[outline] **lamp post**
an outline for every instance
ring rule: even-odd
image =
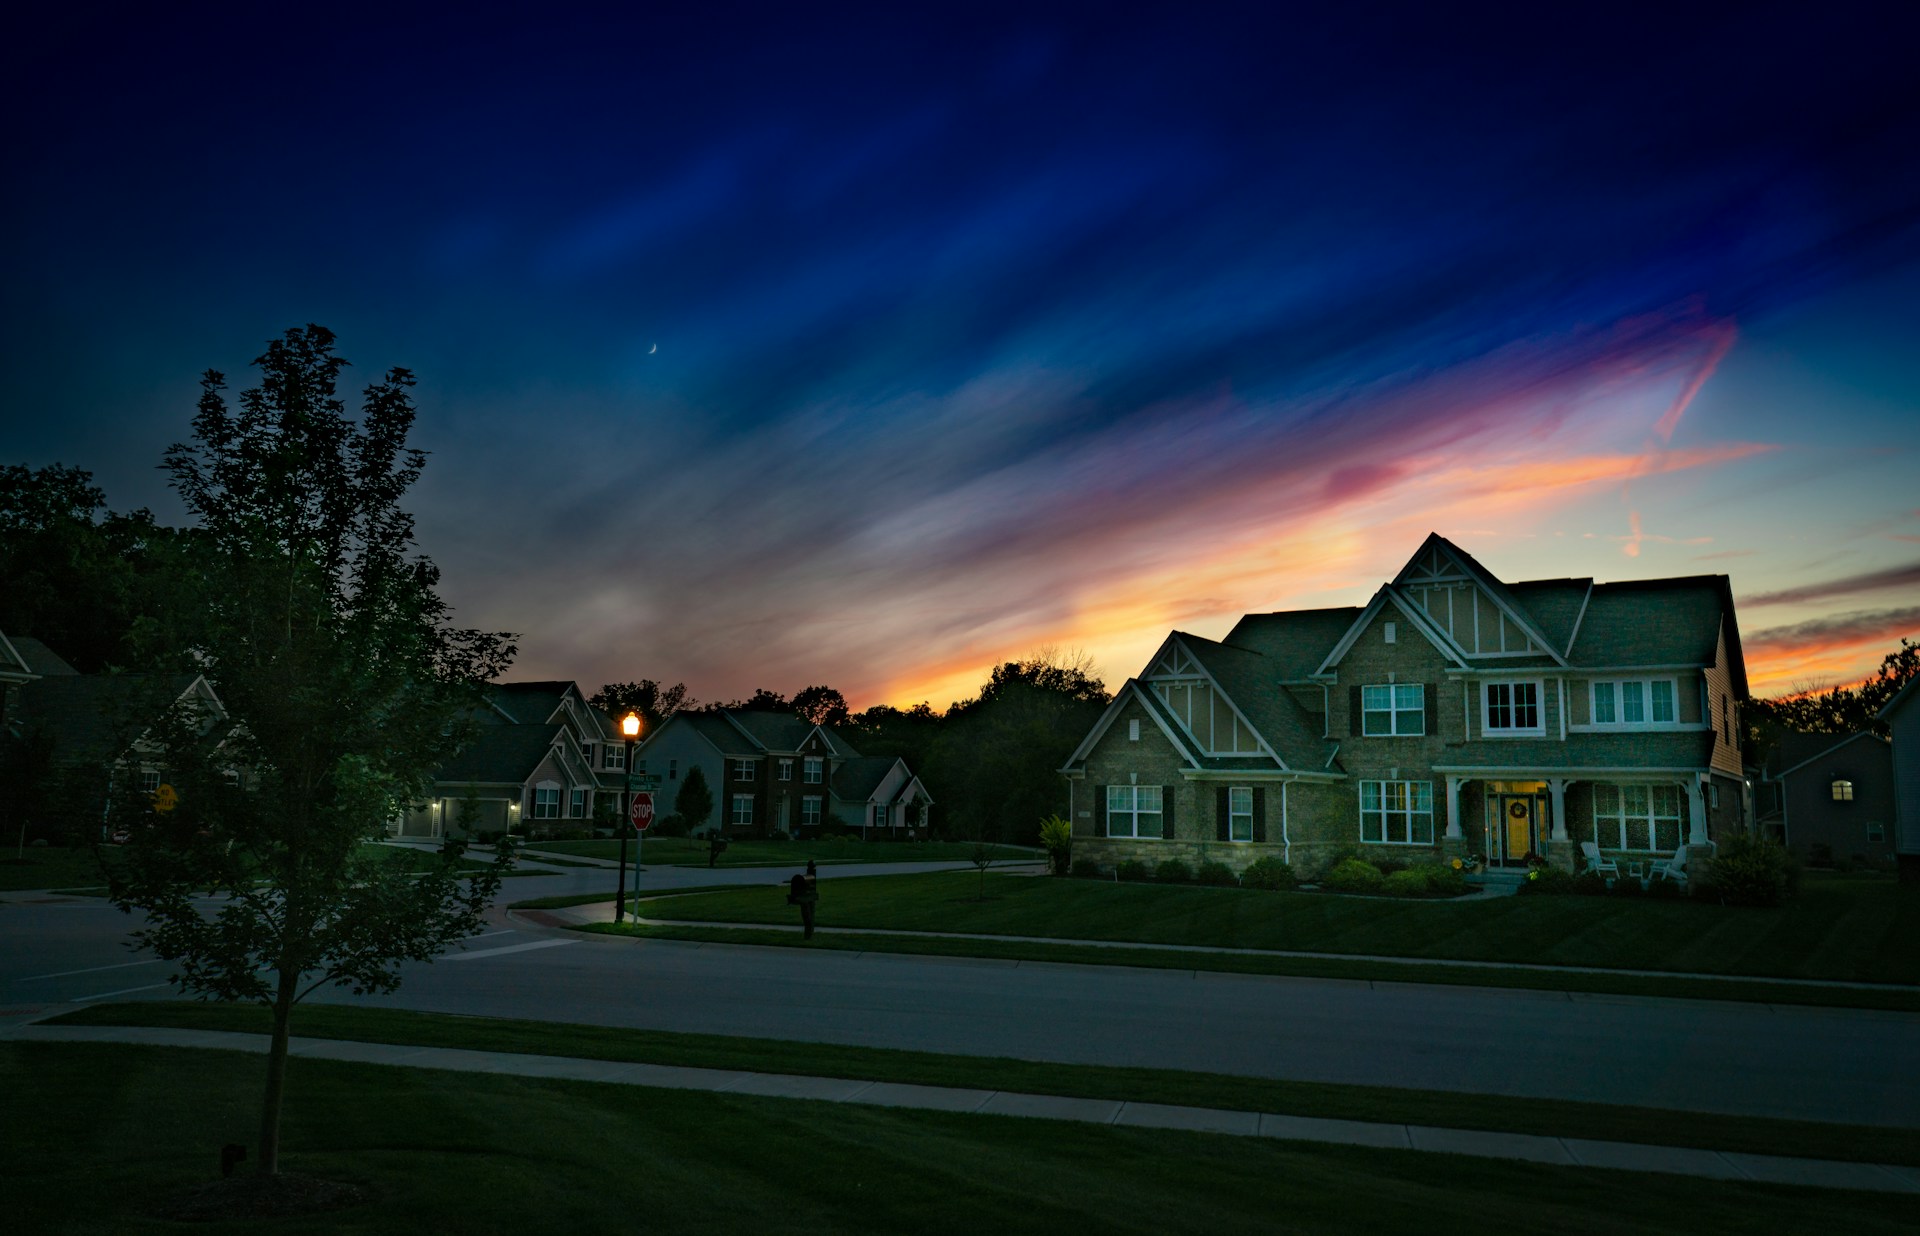
[[[619,874],[617,878],[615,924],[622,923],[624,915],[627,832],[631,826],[633,753],[635,742],[641,730],[641,720],[635,712],[629,711],[620,722],[624,743],[623,777],[624,787],[620,802],[620,818],[616,826],[619,831],[620,841]],[[636,855],[635,876],[635,890],[638,883],[638,864]]]

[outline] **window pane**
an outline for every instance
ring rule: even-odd
[[[1411,840],[1417,844],[1433,844],[1433,820],[1430,811],[1423,813],[1417,813],[1412,817]]]
[[[1513,685],[1514,695],[1513,728],[1528,729],[1540,727],[1536,683],[1518,683]]]
[[[1230,789],[1230,810],[1236,814],[1251,814],[1252,808],[1252,789],[1248,787],[1235,787]]]
[[[1432,791],[1432,782],[1416,782],[1411,784],[1414,810],[1431,814],[1433,808]]]
[[[1649,796],[1648,787],[1643,785],[1627,785],[1620,788],[1623,810],[1626,815],[1645,817],[1649,812]]]
[[[1680,793],[1678,787],[1670,785],[1659,785],[1651,788],[1653,815],[1676,819],[1680,816]]]
[[[1361,840],[1371,842],[1383,841],[1381,817],[1378,813],[1363,811],[1361,818]]]
[[[1363,715],[1363,736],[1387,736],[1392,734],[1391,714],[1384,711],[1365,711]]]
[[[1404,812],[1407,808],[1407,796],[1408,782],[1385,782],[1383,786],[1383,795],[1386,809],[1391,812]]]
[[[1647,819],[1630,817],[1626,821],[1625,849],[1645,850],[1652,848],[1649,833],[1649,825]]]
[[[1376,812],[1380,810],[1381,804],[1380,789],[1381,783],[1373,781],[1361,781],[1361,808],[1363,812]]]
[[[1396,684],[1394,688],[1396,707],[1403,711],[1424,711],[1424,697],[1422,684],[1415,684]]]
[[[1593,685],[1593,723],[1598,724],[1611,724],[1616,721],[1615,698],[1615,685],[1610,682],[1600,682]]]
[[[1620,810],[1620,801],[1619,790],[1617,786],[1606,784],[1599,784],[1594,787],[1594,810],[1597,817],[1601,816],[1618,817]]]
[[[1669,679],[1651,682],[1652,718],[1655,723],[1672,723],[1675,719],[1673,684]]]
[[[1496,684],[1487,685],[1487,728],[1492,729],[1501,729],[1512,728],[1511,694],[1508,684]]]
[[[1627,723],[1638,724],[1645,722],[1645,711],[1643,683],[1629,681],[1621,684],[1622,720]]]
[[[1131,786],[1111,785],[1107,789],[1107,804],[1109,812],[1123,812],[1132,810]]]
[[[1363,710],[1384,710],[1390,707],[1392,690],[1389,686],[1364,686],[1362,690]]]

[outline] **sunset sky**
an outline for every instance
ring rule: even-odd
[[[397,364],[419,376],[417,441],[433,458],[412,505],[461,623],[524,633],[515,678],[682,680],[702,700],[831,683],[857,707],[971,695],[994,663],[1049,645],[1088,652],[1111,686],[1138,671],[1170,627],[1219,638],[1243,612],[1362,603],[1436,530],[1506,579],[1730,574],[1756,694],[1858,678],[1920,626],[1920,91],[1914,88],[1915,5],[1793,4],[1688,18],[1618,4],[1521,24],[1451,6],[1371,6],[1354,18],[1254,20],[1277,7],[968,5],[939,21],[922,6],[622,8],[529,26],[529,8],[431,19],[412,9],[187,8],[32,19],[8,39],[7,364],[0,378],[0,461],[88,467],[115,506],[182,517],[155,464],[188,430],[201,369],[222,368],[238,389],[267,338],[309,321],[334,329],[360,383]]]

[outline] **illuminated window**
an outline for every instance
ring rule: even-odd
[[[1831,783],[1831,799],[1838,802],[1854,800],[1854,788],[1851,780],[1837,779]]]

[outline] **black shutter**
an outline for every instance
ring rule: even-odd
[[[1437,736],[1439,732],[1438,713],[1438,684],[1423,684],[1423,692],[1425,711],[1425,733],[1430,736]]]
[[[1252,791],[1253,803],[1253,827],[1252,840],[1257,843],[1265,842],[1267,838],[1265,807],[1266,799],[1265,787],[1255,786]]]
[[[1174,789],[1171,785],[1162,787],[1163,839],[1173,839],[1175,835],[1175,806]]]
[[[1358,737],[1362,735],[1362,695],[1361,686],[1351,686],[1349,694],[1350,718],[1350,736]]]
[[[1105,792],[1106,786],[1093,786],[1095,800],[1094,805],[1094,817],[1093,836],[1098,838],[1107,836],[1107,797]]]
[[[1230,840],[1229,801],[1229,789],[1224,786],[1217,788],[1216,800],[1217,820],[1217,840],[1224,842]]]

